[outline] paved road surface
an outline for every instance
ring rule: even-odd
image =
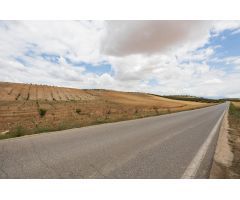
[[[94,126],[36,135],[0,141],[0,178],[179,178],[183,177],[184,173],[189,172],[189,167],[196,166],[196,162],[200,162],[192,178],[207,178],[208,176],[216,144],[218,133],[214,134],[206,153],[203,159],[194,159],[203,147],[210,135],[217,122],[219,122],[222,114],[227,107],[227,103],[201,109],[129,121],[98,125]]]

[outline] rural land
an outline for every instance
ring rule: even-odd
[[[44,85],[21,84],[15,83],[2,83],[0,85],[0,113],[1,119],[0,123],[1,139],[5,138],[14,137],[30,134],[81,127],[97,124],[133,119],[164,114],[205,107],[215,103],[210,101],[210,104],[203,100],[198,102],[194,101],[188,101],[188,97],[182,100],[177,100],[158,96],[150,94],[129,92],[122,92],[106,90],[83,90],[70,88],[56,87]]]
[[[126,92],[98,89],[82,89],[68,88],[44,85],[0,82],[0,135],[1,159],[0,178],[210,178],[240,178],[240,99],[211,99],[189,96],[161,96],[153,94],[133,92]],[[226,122],[228,126],[222,132],[223,126]],[[37,134],[43,132],[49,132],[49,134]],[[9,139],[15,137],[19,139]]]

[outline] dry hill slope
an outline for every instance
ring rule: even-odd
[[[55,130],[86,126],[88,125],[101,123],[132,119],[143,117],[163,114],[173,112],[198,108],[209,105],[210,104],[185,101],[172,100],[148,94],[111,91],[105,90],[84,90],[69,88],[57,87],[42,85],[25,84],[15,83],[6,83],[2,82],[0,85],[0,138],[14,137],[23,135]]]

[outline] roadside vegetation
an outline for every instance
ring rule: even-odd
[[[9,138],[18,137],[22,136],[26,134],[26,130],[21,126],[16,126],[13,130],[9,131],[5,131],[5,134],[1,134],[0,137],[0,139],[5,139]]]
[[[240,178],[240,102],[233,102],[230,104],[229,111],[229,124],[230,128],[229,133],[229,143],[231,147],[234,158],[233,157],[232,165],[229,170],[230,170],[229,176],[231,176],[228,178]]]

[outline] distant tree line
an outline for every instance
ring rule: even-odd
[[[240,99],[238,98],[227,98],[215,99],[211,99],[202,97],[198,97],[189,95],[157,95],[153,94],[153,95],[162,97],[171,99],[176,100],[188,101],[192,101],[206,103],[222,103],[226,101],[236,101],[240,102]]]

